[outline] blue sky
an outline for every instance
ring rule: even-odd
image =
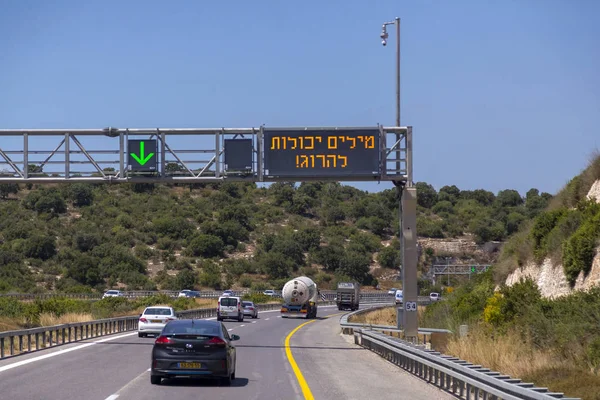
[[[554,193],[583,168],[594,150],[600,148],[600,23],[600,2],[592,0],[420,1],[355,1],[345,0],[289,2],[285,1],[64,1],[0,0],[0,128],[209,127],[308,126],[353,126],[394,125],[395,113],[395,35],[391,29],[388,47],[382,47],[379,36],[382,22],[402,17],[402,124],[414,126],[414,181],[426,181],[437,187],[454,184],[463,189],[485,188],[494,192],[510,187],[524,193],[531,187]],[[373,192],[391,187],[391,183],[357,183],[357,187]],[[4,140],[0,148],[12,145]]]

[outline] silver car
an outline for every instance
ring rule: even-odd
[[[247,315],[254,319],[258,318],[258,311],[256,306],[253,302],[249,301],[243,301],[242,304],[243,308],[243,312],[245,316]]]

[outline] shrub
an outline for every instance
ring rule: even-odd
[[[561,218],[565,215],[566,210],[561,208],[561,209],[554,210],[540,213],[535,219],[530,235],[533,240],[534,257],[539,261],[543,260],[547,253],[547,240],[548,236],[558,223]]]
[[[190,242],[188,247],[185,250],[185,254],[189,256],[200,256],[208,258],[219,256],[223,255],[225,245],[222,239],[216,236],[204,234],[199,234],[194,237]]]
[[[567,279],[573,287],[579,274],[582,270],[586,276],[591,269],[596,250],[598,239],[600,236],[600,211],[596,216],[588,220],[564,243],[563,252],[563,266]]]

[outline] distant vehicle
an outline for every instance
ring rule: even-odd
[[[305,276],[301,276],[290,280],[285,284],[282,291],[283,303],[281,307],[281,315],[284,319],[290,316],[301,316],[307,319],[316,318],[318,309],[317,302],[319,297],[319,293],[317,285],[313,280]]]
[[[222,296],[233,296],[234,294],[235,293],[231,290],[225,290],[222,294]]]
[[[395,303],[396,305],[403,304],[403,291],[401,290],[396,290],[395,295]]]
[[[236,319],[240,322],[244,322],[244,312],[242,308],[242,301],[240,297],[230,296],[222,296],[218,298],[217,315],[217,320],[221,321],[225,319]]]
[[[163,329],[170,321],[177,320],[176,313],[172,307],[162,306],[152,306],[146,308],[140,316],[138,323],[138,337],[145,337],[149,334],[160,334]]]
[[[186,297],[186,294],[192,290],[186,289],[185,290],[181,290],[178,295],[178,297]]]
[[[395,295],[398,289],[396,288],[392,288],[388,291],[388,295],[393,295],[391,296]]]
[[[245,315],[247,315],[254,319],[258,318],[258,309],[256,305],[253,302],[249,301],[243,301],[242,303],[244,316]]]
[[[190,298],[197,298],[201,297],[200,294],[200,293],[201,292],[197,291],[190,290],[186,292],[183,297]],[[182,297],[181,295],[180,297]]]
[[[336,297],[336,302],[338,310],[342,310],[349,309],[353,311],[359,309],[360,289],[360,285],[356,282],[339,282],[337,286]]]
[[[218,378],[226,385],[230,385],[235,378],[236,366],[236,348],[231,342],[239,340],[239,336],[234,334],[230,335],[223,323],[212,320],[190,319],[182,319],[168,323],[154,344],[151,356],[151,384],[160,384],[163,378],[182,376],[192,378],[200,378],[205,377]]]
[[[430,294],[430,300],[432,301],[436,301],[440,300],[440,296],[441,297],[439,293],[433,292],[431,293]]]
[[[265,295],[270,296],[275,296],[277,295],[275,291],[273,290],[266,290],[262,293]]]
[[[122,292],[119,290],[107,290],[109,291],[105,292],[102,298],[115,297],[122,297],[124,296]]]

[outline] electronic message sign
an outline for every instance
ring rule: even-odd
[[[128,140],[128,169],[131,171],[140,171],[153,172],[157,170],[157,160],[156,153],[157,145],[156,140]]]
[[[327,177],[374,176],[380,175],[380,132],[378,128],[326,129],[288,129],[264,128],[263,132],[264,154],[264,176],[269,177],[308,177],[323,178]]]

